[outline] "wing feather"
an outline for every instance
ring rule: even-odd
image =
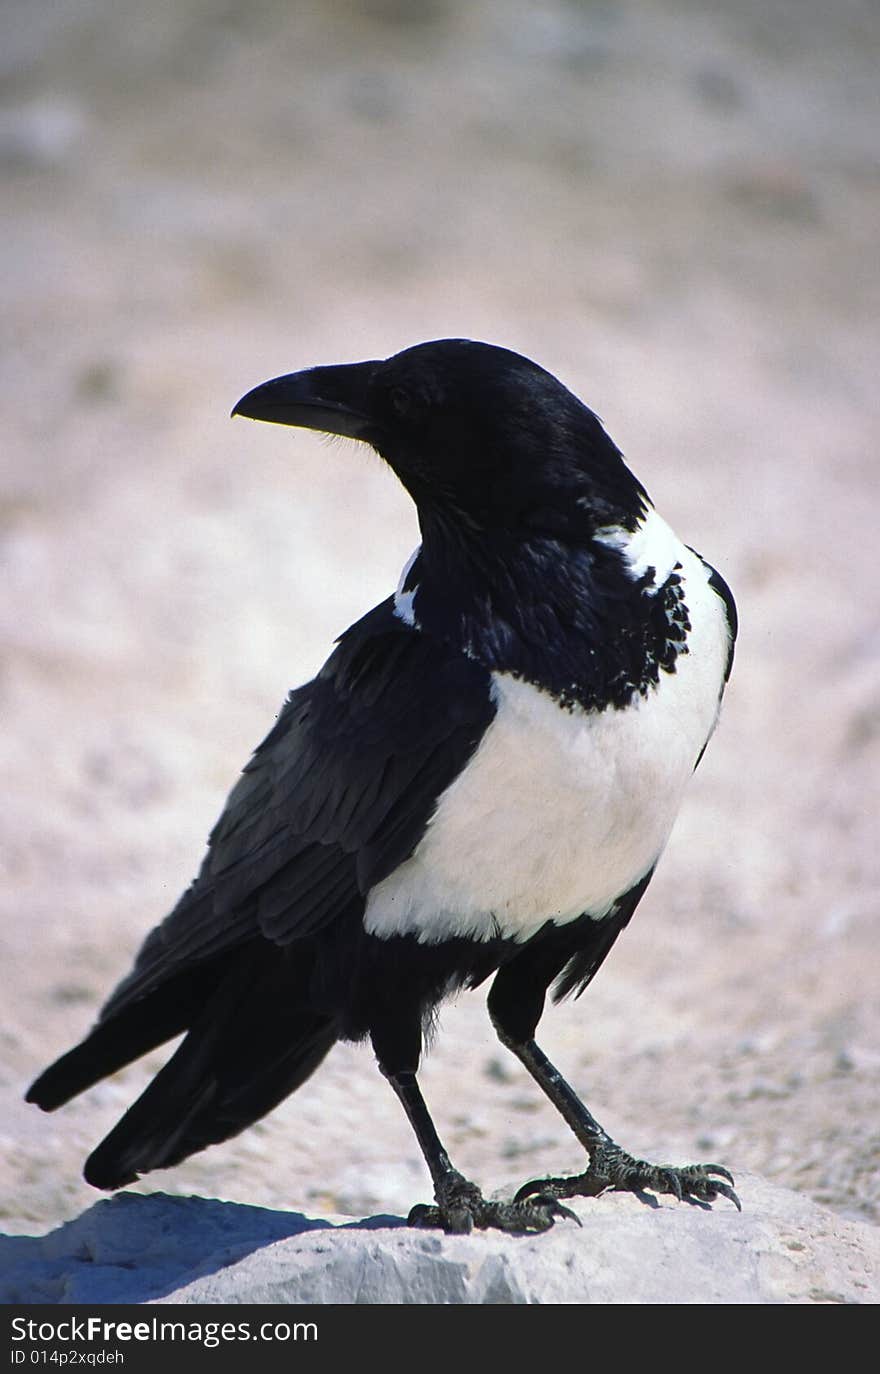
[[[390,598],[347,631],[317,678],[291,694],[276,723],[245,768],[211,834],[201,872],[167,918],[146,938],[132,971],[116,990],[101,1013],[104,1020],[190,966],[261,935],[282,946],[312,934],[341,914],[412,854],[433,814],[438,799],[476,749],[495,712],[487,670],[396,618]]]

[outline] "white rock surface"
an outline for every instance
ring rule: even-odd
[[[103,1201],[45,1237],[0,1237],[0,1300],[9,1303],[158,1303],[685,1304],[875,1303],[880,1297],[880,1229],[840,1218],[797,1194],[748,1176],[738,1181],[744,1213],[719,1203],[712,1211],[663,1199],[655,1203],[619,1193],[576,1205],[583,1227],[563,1222],[543,1236],[510,1237],[488,1232],[459,1238],[408,1229],[400,1218],[384,1216],[355,1220],[337,1216],[320,1218],[204,1199],[125,1193]]]

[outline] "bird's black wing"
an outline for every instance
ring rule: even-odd
[[[434,811],[437,800],[475,750],[495,713],[489,674],[481,666],[396,618],[390,598],[349,629],[317,677],[291,694],[274,727],[247,765],[210,837],[208,851],[198,877],[165,921],[148,936],[133,968],[101,1012],[104,1021],[180,972],[260,934],[281,945],[306,936],[341,914],[412,854]]]

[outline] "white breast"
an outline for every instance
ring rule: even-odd
[[[367,930],[380,937],[412,932],[429,944],[460,935],[482,940],[501,935],[524,942],[549,919],[561,925],[587,913],[598,919],[655,864],[667,840],[687,782],[716,721],[730,638],[723,603],[708,584],[709,572],[695,555],[678,543],[677,552],[691,624],[687,654],[678,655],[675,673],[660,672],[660,682],[625,708],[594,712],[562,710],[551,696],[506,674],[492,675],[497,714],[468,766],[441,796],[433,818],[412,857],[370,892],[364,917]]]

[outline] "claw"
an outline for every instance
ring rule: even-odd
[[[700,1166],[704,1173],[718,1175],[726,1179],[729,1184],[733,1185],[735,1181],[731,1173],[725,1168],[716,1164],[708,1164]]]
[[[518,1205],[531,1197],[541,1196],[554,1199],[565,1194],[561,1190],[561,1186],[568,1180],[547,1178],[530,1181],[521,1186],[516,1193],[513,1200],[514,1205]]]
[[[514,1203],[521,1204],[534,1196],[552,1199],[577,1196],[596,1197],[609,1190],[640,1192],[644,1190],[670,1194],[677,1200],[708,1204],[720,1197],[727,1199],[741,1212],[742,1206],[732,1186],[734,1180],[728,1170],[718,1165],[694,1165],[677,1168],[670,1166],[656,1166],[628,1155],[617,1146],[611,1145],[595,1150],[586,1173],[569,1178],[548,1178],[530,1181],[520,1187],[515,1196]]]
[[[733,1203],[742,1212],[741,1203],[733,1187],[734,1179],[730,1172],[722,1166],[711,1164],[690,1166],[679,1170],[678,1174],[687,1194],[703,1201],[710,1202],[719,1197],[724,1197]],[[724,1178],[729,1182],[719,1182],[718,1178]]]
[[[569,1208],[563,1205],[549,1192],[538,1192],[522,1195],[524,1190],[520,1189],[510,1206],[521,1207],[526,1197],[530,1197],[529,1206],[544,1211],[552,1219],[558,1218],[572,1220],[580,1227],[582,1224],[580,1218]]]
[[[674,1195],[677,1201],[682,1201],[683,1197],[682,1181],[678,1173],[672,1168],[663,1167],[659,1172],[659,1179],[662,1179],[666,1186],[664,1190]],[[651,1186],[649,1182],[646,1186]]]
[[[573,1220],[580,1227],[581,1221],[572,1210],[560,1204],[550,1192],[539,1192],[528,1199],[518,1197],[512,1202],[487,1201],[473,1184],[460,1180],[458,1185],[446,1189],[436,1205],[416,1204],[409,1213],[408,1224],[414,1227],[443,1229],[449,1234],[468,1234],[474,1229],[497,1229],[512,1234],[538,1233],[551,1229],[557,1219]]]
[[[742,1205],[734,1189],[726,1184],[723,1183],[714,1185],[714,1189],[715,1193],[727,1199],[733,1203],[739,1212],[742,1212]]]
[[[580,1227],[582,1227],[582,1223],[580,1219],[574,1211],[560,1204],[555,1204],[553,1211],[553,1215],[562,1219],[569,1219],[573,1221]]]

